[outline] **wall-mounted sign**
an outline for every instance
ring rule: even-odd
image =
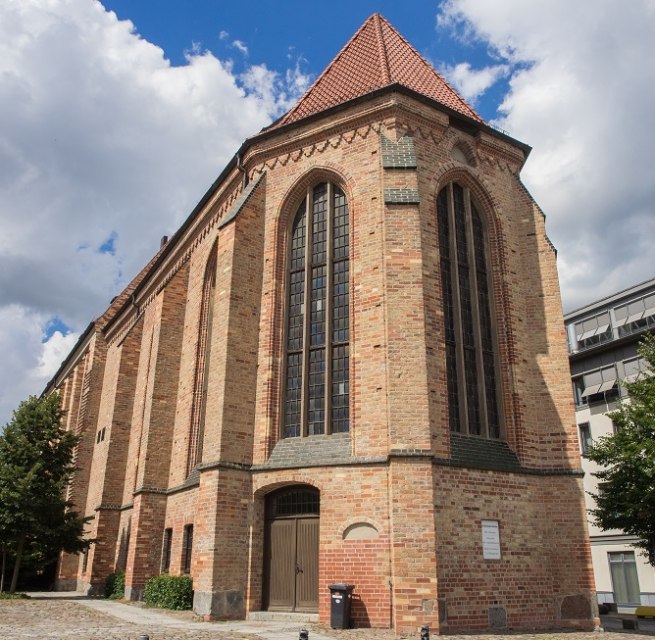
[[[482,520],[481,524],[483,555],[484,559],[494,560],[501,559],[501,555],[499,529],[499,523],[495,520]]]

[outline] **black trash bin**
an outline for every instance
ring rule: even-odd
[[[336,629],[345,629],[349,628],[352,597],[352,592],[355,585],[342,583],[338,583],[329,585],[331,596],[331,628]]]

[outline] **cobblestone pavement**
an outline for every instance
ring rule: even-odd
[[[111,614],[112,610],[119,612],[121,605],[105,601],[46,598],[48,599],[0,600],[0,640],[138,640],[140,634],[147,634],[151,640],[298,640],[299,627],[298,623],[285,623],[258,627],[252,622],[214,623],[194,622],[192,613],[171,615],[138,608],[131,617],[137,622],[131,622]],[[547,632],[527,634],[511,634],[512,640],[644,640],[644,634],[619,632],[592,633],[570,632]],[[392,631],[368,629],[338,630],[328,629],[316,624],[307,626],[310,640],[393,640]],[[498,640],[502,634],[488,635],[465,635],[466,640]],[[102,611],[92,607],[94,602],[102,603]],[[419,638],[419,633],[405,638]]]

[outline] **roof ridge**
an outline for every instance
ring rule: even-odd
[[[378,13],[374,13],[372,17],[374,22],[376,33],[378,52],[380,59],[380,63],[383,75],[383,82],[387,85],[391,83],[391,78],[388,54],[384,40],[381,21],[385,19]]]
[[[360,34],[377,14],[372,14],[359,28],[344,45],[341,49],[328,65],[309,87],[295,105],[277,122],[275,126],[280,126],[284,124],[292,114],[299,110],[301,105],[310,95],[312,91],[337,63],[339,60],[356,40]]]
[[[460,94],[424,57],[385,17],[380,14],[374,14],[379,16],[380,20],[400,38],[418,57],[423,65],[431,72],[437,75],[438,77],[454,95],[465,107],[476,115],[481,122],[483,120],[476,111]]]
[[[309,116],[364,96],[374,91],[397,85],[402,86],[431,99],[466,117],[479,122],[484,122],[475,110],[393,26],[384,16],[377,12],[368,17],[290,110],[266,129],[270,130],[299,121]]]

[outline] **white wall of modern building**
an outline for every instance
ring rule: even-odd
[[[625,400],[625,390],[621,380],[633,380],[645,368],[636,351],[639,340],[646,332],[655,330],[655,278],[566,315],[565,320],[570,349],[572,380],[581,453],[581,465],[585,473],[584,481],[586,506],[589,514],[589,527],[592,557],[599,603],[614,603],[619,612],[631,613],[639,604],[655,605],[655,568],[649,564],[643,552],[633,546],[635,539],[618,530],[603,531],[595,525],[591,512],[595,505],[592,495],[598,492],[598,480],[594,474],[600,468],[584,455],[589,443],[612,433],[615,427],[607,414],[616,409],[621,399]]]

